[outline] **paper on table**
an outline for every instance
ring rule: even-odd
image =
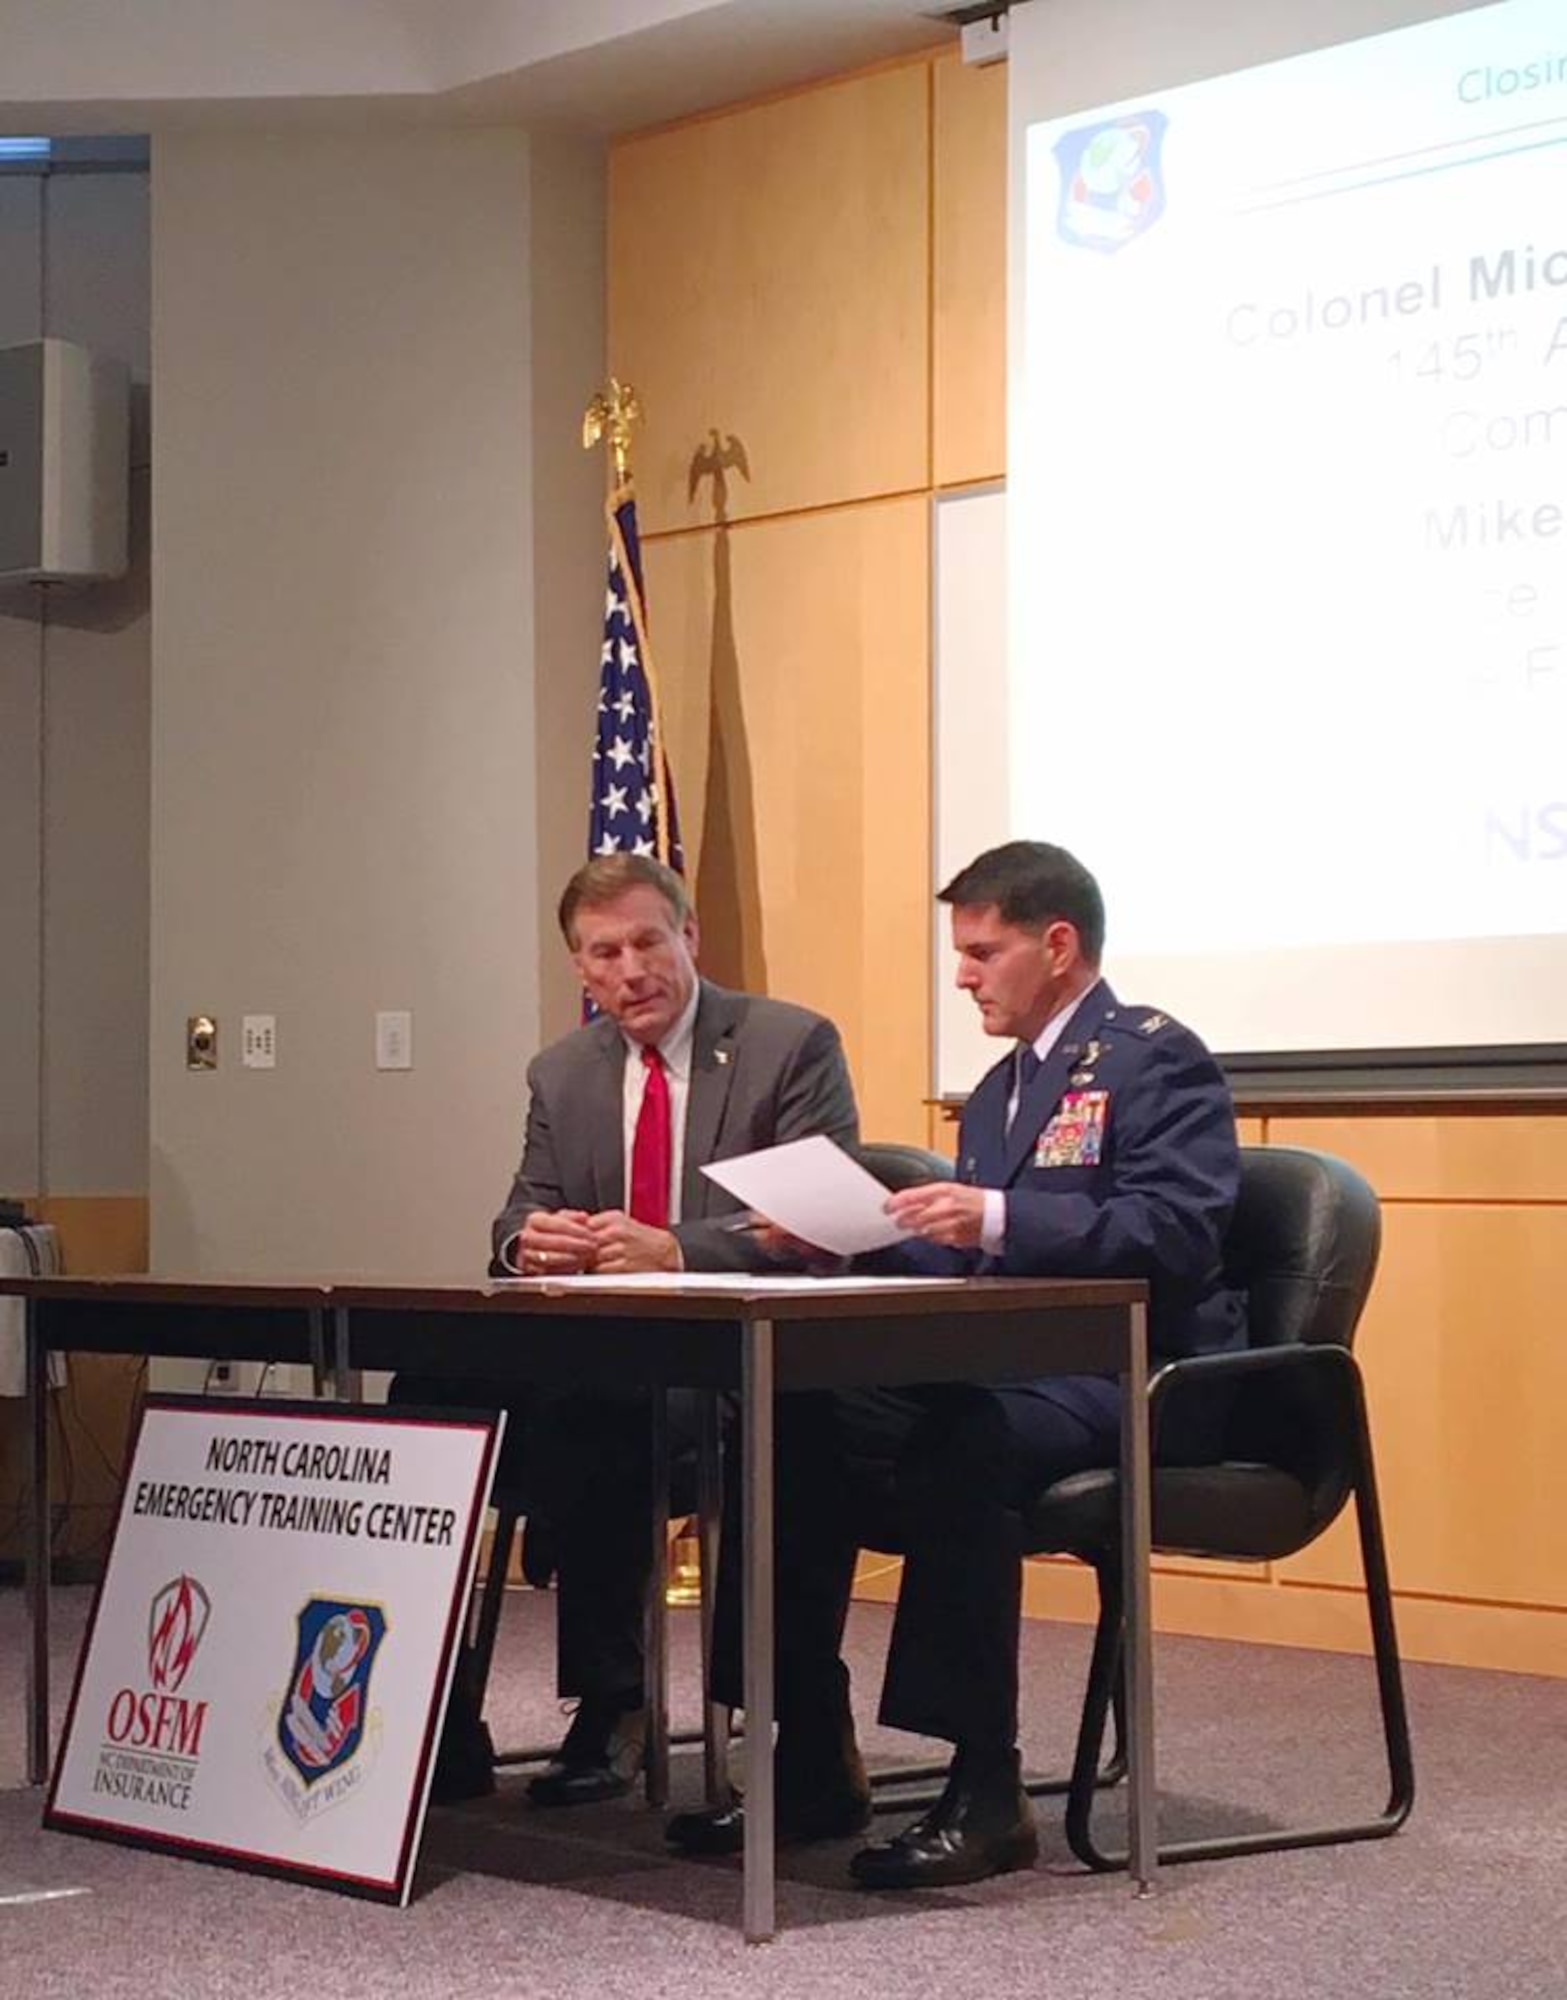
[[[658,1272],[651,1273],[595,1274],[561,1274],[549,1277],[512,1277],[488,1279],[490,1290],[519,1290],[552,1294],[568,1291],[603,1291],[696,1292],[743,1295],[757,1292],[802,1293],[873,1291],[881,1294],[891,1288],[941,1288],[964,1284],[963,1278],[837,1275],[765,1274],[726,1272]]]
[[[909,1234],[883,1212],[888,1190],[828,1137],[816,1135],[704,1166],[701,1170],[744,1203],[802,1241],[844,1256],[881,1248],[904,1239]]]

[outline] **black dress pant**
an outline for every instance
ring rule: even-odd
[[[1076,1471],[1117,1462],[1121,1395],[1114,1381],[1068,1377],[1035,1389],[955,1386],[794,1394],[779,1399],[776,1427],[776,1706],[780,1732],[805,1739],[842,1698],[841,1641],[859,1547],[902,1550],[905,1563],[880,1708],[883,1724],[977,1748],[1008,1749],[1016,1741],[1023,1507],[1047,1485]],[[726,1521],[716,1617],[715,1698],[743,1706],[738,1478],[727,1479]]]
[[[642,1687],[644,1678],[644,1617],[651,1572],[651,1403],[647,1391],[580,1391],[402,1374],[394,1382],[390,1399],[399,1405],[444,1408],[506,1407],[509,1425],[496,1485],[516,1491],[525,1513],[545,1518],[555,1559],[557,1591],[557,1682],[561,1696],[621,1695]],[[675,1505],[680,1505],[678,1468],[694,1456],[698,1419],[697,1393],[676,1390],[669,1395],[670,1457],[677,1470]]]

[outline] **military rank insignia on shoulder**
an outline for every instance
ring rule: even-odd
[[[1151,1036],[1170,1025],[1170,1018],[1162,1012],[1152,1011],[1138,1024],[1138,1032],[1145,1036]]]

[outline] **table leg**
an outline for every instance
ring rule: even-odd
[[[745,1840],[743,1866],[744,1933],[748,1943],[768,1942],[775,1933],[774,1706],[774,1328],[772,1320],[758,1319],[744,1324],[742,1364],[742,1445],[744,1572],[744,1667],[745,1733],[744,1742]]]
[[[1121,1481],[1125,1502],[1122,1521],[1128,1691],[1129,1869],[1138,1894],[1150,1893],[1157,1872],[1158,1852],[1154,1733],[1151,1589],[1151,1507],[1147,1383],[1147,1309],[1139,1304],[1130,1309],[1128,1364],[1122,1374]]]
[[[359,1381],[351,1366],[351,1333],[349,1308],[335,1305],[331,1310],[331,1351],[329,1359],[329,1372],[332,1384],[331,1393],[333,1399],[339,1401],[355,1401],[359,1393]]]
[[[669,1435],[667,1390],[660,1386],[651,1392],[651,1566],[645,1613],[644,1652],[647,1719],[646,1799],[650,1807],[663,1808],[668,1804],[670,1759],[668,1721],[668,1629],[667,1596],[669,1505]]]
[[[706,1802],[712,1807],[726,1803],[728,1795],[727,1749],[729,1729],[728,1708],[710,1699],[718,1567],[720,1558],[722,1495],[720,1453],[721,1448],[718,1397],[715,1391],[703,1391],[700,1398],[698,1444],[698,1514],[703,1717],[704,1783]]]
[[[29,1784],[43,1785],[48,1779],[50,1740],[49,1632],[51,1550],[48,1463],[48,1399],[47,1360],[38,1301],[28,1299],[25,1311],[25,1359],[27,1416],[25,1490],[29,1498],[25,1548],[26,1600],[29,1630],[26,1700],[27,1722],[26,1770]]]
[[[325,1326],[325,1308],[312,1306],[307,1312],[308,1338],[312,1376],[312,1395],[317,1400],[323,1400],[336,1389],[336,1369],[328,1360]]]

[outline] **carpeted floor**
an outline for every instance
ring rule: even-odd
[[[39,1830],[40,1795],[23,1785],[19,1694],[0,1729],[0,1996],[135,1996],[135,2000],[251,2000],[348,1989],[390,2000],[628,2000],[839,1999],[910,1993],[959,2000],[1059,1995],[1061,2000],[1428,2000],[1564,2000],[1567,1974],[1562,1918],[1567,1866],[1567,1690],[1562,1682],[1419,1666],[1408,1669],[1420,1795],[1412,1823],[1396,1840],[1167,1870],[1154,1897],[1135,1899],[1123,1878],[1089,1878],[1069,1857],[1052,1802],[1040,1805],[1044,1853],[1038,1870],[961,1891],[879,1899],[852,1891],[843,1873],[853,1842],[783,1857],[779,1939],[759,1949],[740,1940],[738,1864],[678,1862],[664,1850],[657,1817],[633,1802],[559,1815],[530,1811],[513,1776],[492,1801],[431,1813],[414,1900],[408,1911]],[[1161,1815],[1167,1830],[1359,1811],[1382,1802],[1369,1664],[1333,1656],[1167,1638],[1158,1643]],[[490,1712],[502,1743],[555,1739],[563,1723],[536,1663],[550,1654],[551,1600],[523,1592],[508,1603]],[[1084,1632],[1031,1623],[1023,1641],[1027,1747],[1042,1767],[1064,1762],[1087,1650]],[[906,1756],[912,1746],[869,1725],[889,1614],[868,1605],[854,1610],[850,1644],[869,1760]],[[19,1592],[0,1592],[0,1661],[20,1690],[23,1625]],[[694,1707],[694,1620],[675,1617],[677,1722]],[[62,1592],[57,1626],[61,1705],[87,1594]],[[694,1800],[700,1776],[694,1752],[676,1756],[676,1802]]]

